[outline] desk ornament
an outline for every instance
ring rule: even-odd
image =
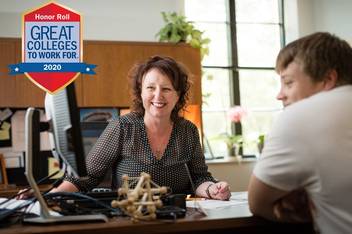
[[[161,186],[158,185],[151,180],[151,176],[149,174],[142,172],[140,177],[130,177],[127,175],[123,175],[122,178],[123,182],[122,187],[118,189],[118,197],[123,199],[119,201],[115,200],[112,201],[111,205],[115,208],[119,207],[124,213],[131,217],[131,219],[134,223],[140,220],[152,220],[156,219],[156,212],[157,208],[161,208],[163,205],[160,196],[167,193],[167,187]],[[135,186],[132,190],[132,188],[135,184]]]

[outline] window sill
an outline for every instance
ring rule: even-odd
[[[206,160],[206,164],[220,164],[237,163],[237,164],[244,163],[250,163],[255,162],[257,161],[257,157],[243,158],[241,156],[238,156],[234,157],[227,157],[219,159],[208,159]]]

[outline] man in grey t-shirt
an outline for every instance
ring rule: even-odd
[[[249,186],[249,205],[253,214],[277,221],[302,222],[309,221],[313,217],[317,227],[323,233],[349,233],[352,228],[352,204],[349,200],[352,193],[352,183],[350,183],[352,162],[351,158],[352,146],[352,62],[352,48],[344,41],[328,33],[315,33],[290,43],[280,51],[277,60],[276,69],[281,78],[281,89],[277,98],[283,102],[285,109],[276,122],[266,140],[262,155],[255,168]]]

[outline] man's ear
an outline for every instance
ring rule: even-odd
[[[327,91],[332,89],[336,87],[337,83],[338,75],[335,69],[331,69],[333,70],[329,70],[326,74],[324,81],[324,90]]]

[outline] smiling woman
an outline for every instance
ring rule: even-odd
[[[175,194],[179,193],[186,194],[193,193],[199,196],[213,199],[226,200],[231,196],[227,182],[215,180],[208,171],[201,145],[197,127],[191,122],[182,117],[182,112],[187,104],[190,85],[188,73],[179,63],[170,57],[154,56],[149,58],[144,62],[136,65],[130,72],[130,80],[132,87],[132,93],[133,105],[130,113],[110,122],[87,157],[87,167],[88,177],[83,180],[67,176],[63,184],[58,187],[56,191],[87,191],[98,185],[108,172],[110,168],[116,181],[116,188],[121,186],[122,179],[126,174],[130,177],[139,177],[142,171],[150,174],[153,181],[160,186],[166,186]]]
[[[190,82],[187,69],[182,65],[170,57],[153,56],[146,62],[142,64],[136,64],[134,68],[131,69],[130,75],[130,79],[133,92],[133,107],[134,111],[143,115],[145,114],[144,104],[141,96],[143,93],[143,87],[150,89],[152,89],[155,84],[151,84],[147,87],[145,81],[150,82],[155,82],[154,78],[155,79],[163,80],[162,81],[168,90],[164,90],[163,92],[169,92],[178,95],[175,105],[172,110],[171,115],[171,119],[174,120],[178,117],[180,111],[185,108],[186,102],[187,104],[189,98]]]
[[[170,117],[171,113],[179,98],[178,94],[174,88],[170,80],[167,76],[163,74],[157,69],[151,69],[144,77],[142,83],[142,92],[141,94],[143,102],[143,106],[145,110],[145,117],[151,117],[151,116],[160,118],[164,117],[166,121],[170,121]]]

